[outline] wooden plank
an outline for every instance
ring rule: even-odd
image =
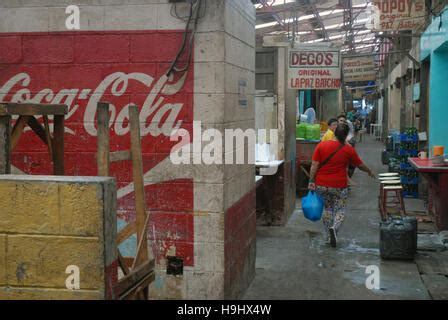
[[[97,156],[98,176],[109,176],[110,166],[110,152],[109,129],[109,103],[99,102],[97,105],[97,125],[98,129],[97,140]]]
[[[141,281],[149,275],[154,272],[155,263],[153,259],[145,262],[139,266],[129,274],[118,281],[117,288],[119,295],[121,295],[129,290],[134,287],[137,283]]]
[[[152,272],[149,274],[129,290],[121,295],[120,298],[122,300],[133,300],[137,299],[137,297],[140,299],[148,299],[147,292],[149,286],[155,279],[155,274],[156,273]]]
[[[44,104],[22,103],[0,103],[0,115],[26,115],[30,116],[43,115],[63,115],[67,114],[68,110],[67,105],[61,104]]]
[[[11,174],[10,157],[10,128],[11,116],[0,116],[0,174]]]
[[[53,159],[54,175],[64,175],[64,129],[65,131],[64,124],[64,115],[54,115],[54,126],[53,151]]]
[[[118,251],[117,253],[118,261],[119,265],[123,272],[126,277],[129,273],[129,269],[127,265],[126,264],[125,260],[121,254],[119,250],[116,251]]]
[[[301,165],[300,164],[300,169],[304,172],[307,177],[310,178],[310,175],[308,171]]]
[[[29,119],[28,124],[34,132],[45,144],[47,143],[45,130],[43,127],[34,116],[30,116]]]
[[[131,151],[127,150],[123,150],[125,151],[118,151],[110,153],[110,162],[114,162],[130,160],[132,159],[131,156]]]
[[[140,239],[139,243],[138,244],[136,256],[133,263],[132,268],[133,270],[139,261],[141,261],[140,257],[146,252],[147,248],[146,233],[147,227],[149,220],[150,215],[148,214],[147,214],[145,222],[142,228],[141,234],[143,235]]]
[[[145,205],[145,197],[143,175],[143,166],[141,148],[139,117],[138,109],[136,105],[129,105],[129,117],[131,140],[131,150],[133,174],[134,189],[135,199],[136,217],[137,239],[137,243],[142,242],[139,240],[144,239],[142,253],[138,256],[137,265],[139,265],[148,258],[146,235],[146,229],[144,226],[146,218]]]
[[[117,235],[117,242],[118,246],[120,244],[127,239],[132,235],[137,232],[136,225],[135,221],[131,223],[128,223]]]
[[[48,116],[43,116],[44,122],[45,133],[47,142],[48,150],[49,150],[50,158],[53,159],[53,151],[52,147],[53,141],[50,131],[49,125]]]
[[[30,116],[20,116],[17,120],[12,130],[11,137],[11,150],[15,150],[14,149],[18,142],[22,134],[24,129],[27,125],[30,118]]]

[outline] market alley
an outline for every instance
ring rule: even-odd
[[[379,215],[377,207],[378,182],[358,170],[353,177],[356,184],[352,189],[345,221],[338,236],[338,245],[336,249],[331,248],[324,241],[322,234],[323,230],[321,221],[314,223],[305,219],[298,207],[285,227],[257,227],[257,247],[256,276],[243,299],[432,299],[427,287],[431,285],[430,277],[445,278],[444,284],[446,293],[448,278],[438,274],[448,271],[447,252],[427,251],[418,251],[416,262],[396,261],[382,261],[379,255]],[[381,165],[380,156],[383,144],[369,137],[363,142],[357,144],[356,148],[361,157],[376,173],[387,172],[387,166]],[[366,271],[368,266],[378,266],[380,273],[380,290],[371,290],[366,288],[366,280],[369,275]],[[417,212],[424,212],[423,200],[406,199],[407,210]],[[419,223],[419,229],[432,229],[431,223]],[[430,275],[420,275],[421,270],[429,270]],[[440,286],[433,291],[435,295],[443,291]],[[424,234],[419,234],[419,248],[422,242]],[[300,205],[299,198],[296,205]],[[434,270],[437,265],[438,271]]]

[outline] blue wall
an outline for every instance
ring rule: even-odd
[[[420,60],[430,59],[429,104],[429,145],[431,151],[434,145],[441,145],[445,146],[446,153],[448,153],[448,48],[448,11],[444,11],[441,17],[436,17],[422,36],[421,41],[421,51]]]
[[[434,51],[431,55],[430,78],[429,127],[429,146],[431,151],[434,145],[444,145],[448,153],[448,73],[448,52],[438,52]]]

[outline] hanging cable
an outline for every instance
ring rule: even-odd
[[[189,14],[186,24],[182,44],[170,66],[167,72],[167,76],[169,76],[174,72],[183,72],[187,71],[191,63],[191,59],[193,50],[195,33],[196,33],[198,22],[200,18],[199,13],[203,5],[207,1],[203,0],[189,0],[190,3]],[[187,61],[184,67],[180,67],[177,66],[180,58],[186,51]],[[177,13],[177,8],[174,13],[182,20],[182,19]],[[190,24],[193,23],[193,27],[190,32]]]

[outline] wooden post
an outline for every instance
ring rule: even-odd
[[[110,153],[109,130],[109,103],[99,102],[97,105],[97,138],[98,136],[97,143],[98,143],[97,150],[97,158],[98,176],[109,176],[110,158]]]
[[[44,123],[46,140],[46,144],[47,144],[50,156],[50,157],[53,161],[53,150],[52,145],[53,143],[50,131],[49,125],[48,116],[44,115],[43,117]]]
[[[133,173],[134,191],[135,195],[136,217],[137,239],[137,243],[142,242],[142,251],[140,255],[138,251],[137,254],[138,261],[135,261],[134,265],[137,266],[148,259],[147,242],[143,237],[146,237],[146,232],[145,223],[146,219],[145,204],[144,181],[143,180],[143,167],[141,147],[140,134],[139,114],[137,105],[129,105],[129,117],[131,140],[131,150]]]
[[[11,136],[10,127],[11,116],[7,115],[5,116],[0,116],[0,174],[11,174],[10,159],[10,134]]]
[[[11,151],[14,150],[14,149],[18,142],[20,137],[23,132],[24,128],[27,126],[30,116],[19,116],[12,130],[11,137],[10,142],[11,140]]]
[[[54,115],[54,125],[53,152],[53,166],[55,175],[64,175],[64,115]]]

